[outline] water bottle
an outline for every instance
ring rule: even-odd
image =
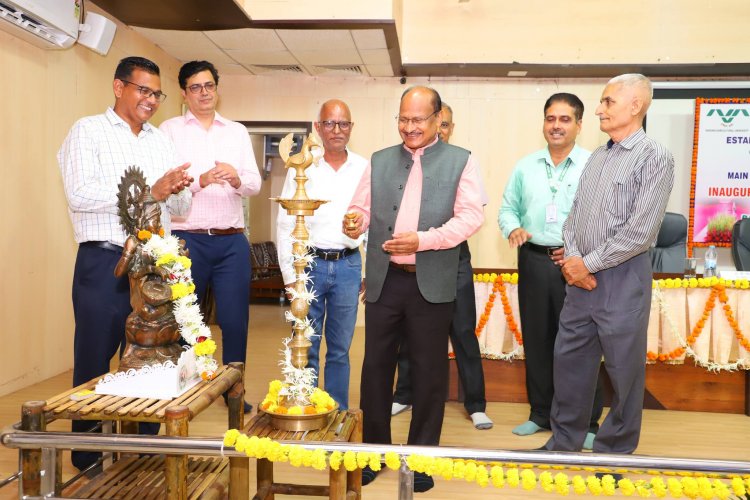
[[[717,252],[715,246],[711,245],[707,251],[704,258],[704,268],[703,277],[711,277],[716,276],[717,256]]]

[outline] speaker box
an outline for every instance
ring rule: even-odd
[[[116,24],[105,17],[93,12],[87,12],[84,24],[80,26],[80,30],[78,42],[103,56],[106,55],[112,44],[116,29]]]

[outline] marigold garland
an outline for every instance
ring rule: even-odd
[[[368,466],[378,472],[383,462],[390,470],[399,470],[403,464],[414,472],[422,472],[434,477],[441,477],[447,480],[460,479],[485,487],[491,484],[496,488],[513,487],[530,491],[540,487],[547,492],[568,496],[571,488],[576,495],[586,494],[612,496],[618,491],[627,497],[637,495],[645,499],[650,496],[680,498],[726,499],[731,494],[741,497],[750,491],[750,475],[741,476],[734,474],[725,476],[731,481],[728,486],[717,474],[705,475],[684,471],[668,471],[663,474],[668,477],[666,483],[657,471],[626,470],[620,469],[613,471],[600,467],[584,467],[585,471],[606,473],[601,479],[592,474],[586,477],[576,474],[572,478],[563,472],[552,473],[547,469],[560,470],[562,466],[504,463],[486,463],[477,461],[418,455],[402,456],[392,451],[383,455],[374,452],[334,451],[329,453],[320,448],[310,450],[299,445],[282,444],[267,437],[248,436],[235,429],[230,429],[224,435],[223,444],[251,458],[263,458],[273,462],[287,462],[296,467],[311,467],[321,471],[328,467],[338,471],[342,465],[349,472]],[[611,472],[645,474],[656,476],[648,480],[614,479]],[[532,468],[544,469],[538,475]],[[578,467],[569,467],[573,471],[582,469]]]
[[[683,345],[667,353],[658,354],[651,351],[647,351],[647,361],[672,361],[679,358],[686,353],[695,359],[699,361],[692,348],[704,329],[716,304],[717,296],[722,306],[722,310],[739,343],[746,351],[750,351],[750,341],[744,336],[729,304],[726,292],[726,287],[742,289],[748,289],[748,280],[724,280],[714,277],[705,279],[704,283],[699,283],[691,288],[699,287],[704,288],[711,287],[711,291],[705,305],[701,317],[692,328],[691,333],[684,341]],[[663,281],[664,288],[680,288],[679,278],[673,283],[667,284],[665,280],[654,281],[654,285],[661,309],[665,308],[659,292]],[[724,369],[736,369],[744,363],[737,362],[726,365],[712,364],[708,367],[713,371]],[[682,282],[692,282],[694,278],[690,280],[682,280]]]
[[[191,260],[186,256],[180,254],[180,245],[178,239],[171,235],[163,237],[163,229],[157,234],[153,234],[149,231],[139,230],[137,237],[145,242],[142,249],[154,259],[155,265],[167,271],[166,281],[172,291],[172,309],[182,337],[191,347],[195,353],[198,372],[203,380],[212,380],[219,365],[213,357],[217,345],[211,338],[211,330],[204,322],[197,303],[197,297],[194,293],[195,287],[191,272]]]
[[[513,335],[516,342],[517,346],[513,351],[501,355],[499,359],[509,360],[519,356],[523,345],[523,339],[517,323],[513,315],[513,313],[507,293],[505,283],[518,284],[518,273],[504,273],[500,274],[492,273],[487,273],[479,275],[474,275],[474,281],[488,282],[493,282],[493,287],[485,307],[484,311],[480,316],[475,330],[475,334],[478,338],[485,328],[495,304],[496,295],[500,293],[503,309],[506,319],[506,325]]]
[[[715,277],[709,278],[673,278],[652,280],[652,288],[656,289],[703,288],[712,288],[711,293],[706,303],[701,317],[692,328],[691,333],[686,339],[679,338],[684,344],[667,353],[647,352],[647,362],[675,362],[687,354],[698,361],[697,357],[691,348],[702,333],[711,313],[715,307],[716,297],[720,301],[725,316],[739,343],[745,350],[750,352],[750,340],[744,335],[728,301],[726,293],[727,288],[746,290],[750,289],[750,280],[745,279],[731,280]],[[474,275],[474,282],[493,283],[493,287],[483,312],[478,319],[475,334],[479,337],[486,326],[495,303],[497,293],[500,293],[507,324],[520,348],[523,344],[521,334],[512,312],[504,283],[518,284],[518,273],[508,274],[485,273]],[[743,362],[724,365],[712,364],[708,368],[715,371],[724,369],[731,370],[743,367]],[[499,359],[511,359],[516,351],[512,351]],[[661,313],[665,315],[664,304],[660,302]]]

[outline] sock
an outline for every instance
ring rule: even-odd
[[[520,436],[531,435],[542,430],[542,428],[530,420],[519,425],[512,430],[512,433]]]
[[[493,428],[493,421],[483,412],[475,412],[470,415],[473,422],[475,428],[479,430],[485,430]]]
[[[585,440],[583,444],[583,449],[588,450],[593,450],[594,441],[596,436],[596,434],[591,432],[588,432],[586,436]]]

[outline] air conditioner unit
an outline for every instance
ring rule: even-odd
[[[80,17],[80,0],[0,0],[0,29],[8,32],[37,46],[47,49],[62,49],[71,47],[76,41],[78,36]]]

